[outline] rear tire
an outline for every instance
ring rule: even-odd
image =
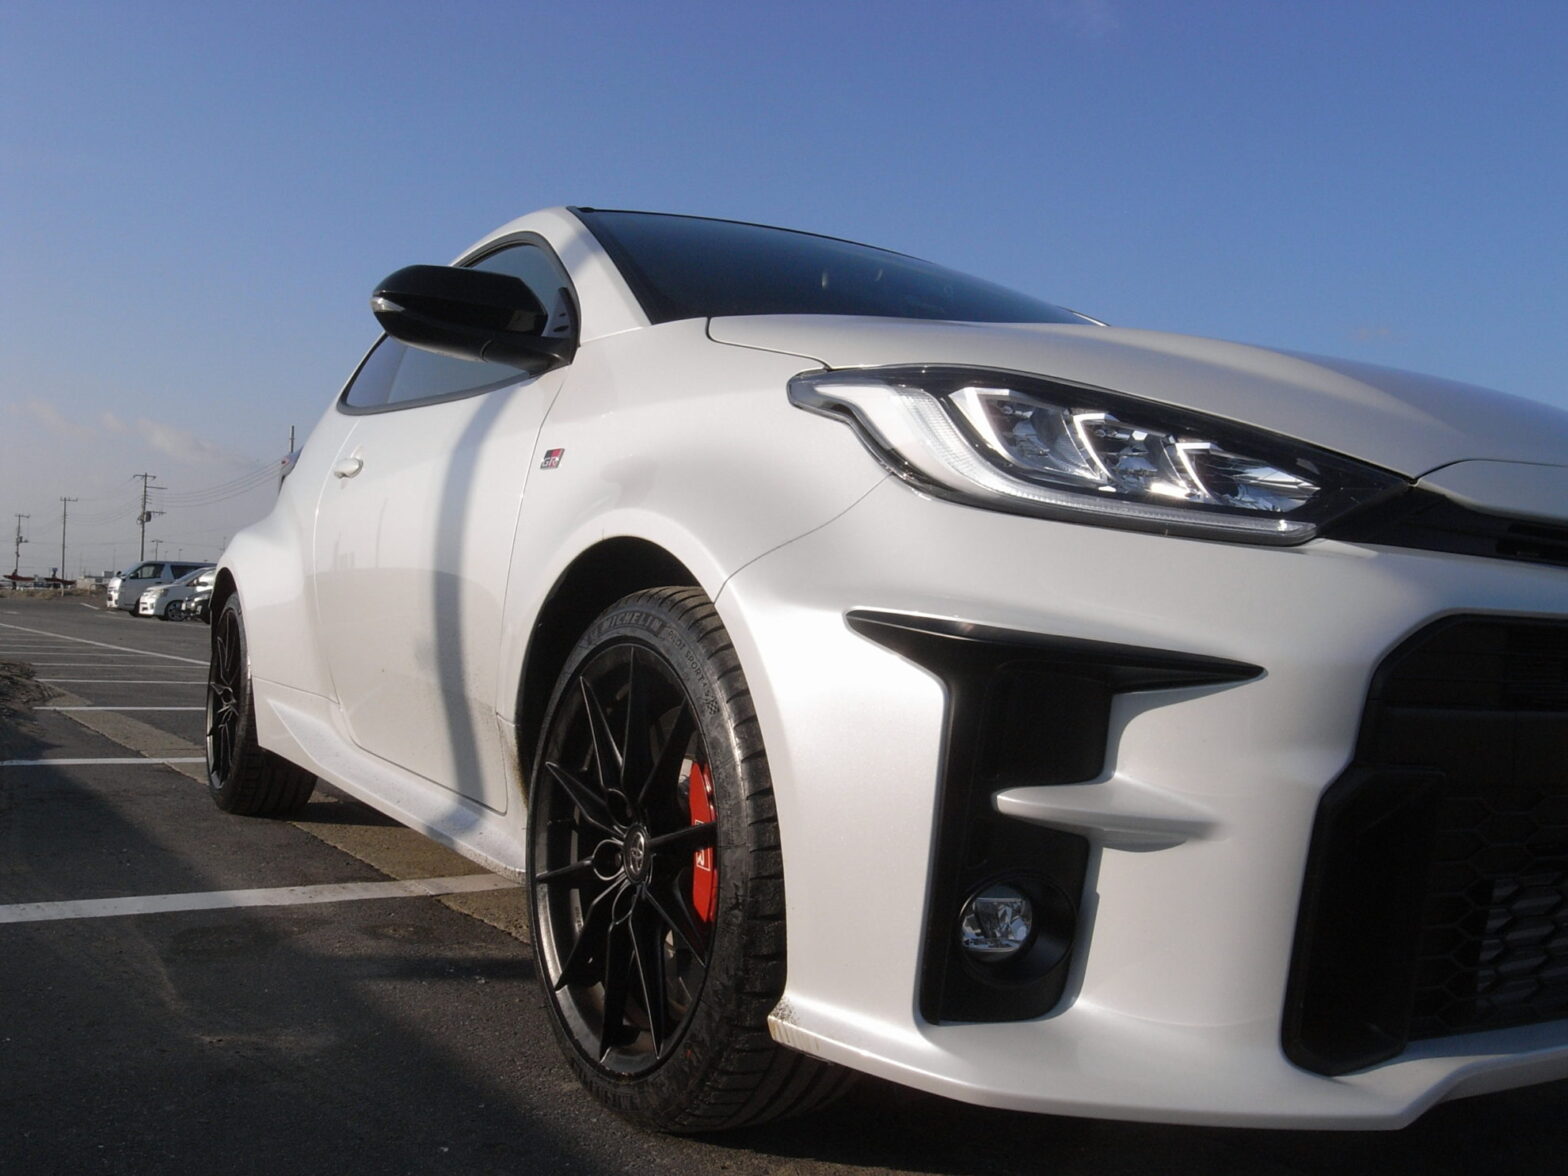
[[[248,652],[238,595],[229,597],[213,628],[206,708],[206,745],[209,793],[220,810],[241,815],[276,816],[296,812],[307,803],[316,785],[315,776],[260,746],[256,738],[254,700],[248,666]]]
[[[605,1105],[640,1125],[669,1132],[703,1132],[747,1126],[814,1109],[846,1089],[853,1073],[778,1046],[768,1034],[767,1018],[782,996],[785,978],[784,882],[773,793],[757,720],[739,662],[713,606],[699,589],[671,587],[630,595],[602,614],[577,644],[562,671],[549,706],[529,790],[529,864],[536,962],[558,1043],[580,1081]]]

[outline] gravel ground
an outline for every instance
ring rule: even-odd
[[[32,742],[31,709],[47,700],[55,693],[50,687],[36,682],[32,667],[23,663],[0,660],[0,759],[8,759]]]

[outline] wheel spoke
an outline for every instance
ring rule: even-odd
[[[716,843],[716,822],[704,822],[687,826],[673,832],[648,839],[648,850],[658,853],[686,854],[713,847]]]
[[[209,769],[220,779],[228,777],[232,765],[234,750],[238,739],[239,719],[233,691],[219,679],[218,671],[215,666],[208,688],[207,723],[206,737],[208,741]]]
[[[668,1012],[664,965],[664,935],[658,921],[650,917],[646,906],[640,904],[633,912],[629,925],[638,981],[646,1013],[653,1051],[657,1055],[662,1054],[668,1034]]]
[[[234,630],[237,623],[231,615],[227,615],[217,635],[214,662],[215,677],[223,684],[232,689],[235,685],[235,663],[237,659],[237,642]]]
[[[559,883],[569,886],[578,886],[598,878],[592,858],[588,858],[554,869],[539,873],[535,878],[535,883]]]
[[[695,727],[690,709],[683,704],[658,750],[651,767],[642,781],[636,797],[636,805],[639,811],[646,811],[651,792],[657,782],[672,782],[677,778]]]
[[[673,902],[665,902],[651,887],[643,894],[647,904],[697,963],[705,969],[707,964],[707,954],[704,944],[705,936],[688,914],[684,903],[677,893]]]
[[[547,761],[545,766],[551,777],[566,793],[584,819],[590,824],[604,832],[612,834],[617,833],[617,827],[603,798],[595,794],[592,788],[555,761]]]
[[[607,803],[612,793],[621,790],[623,762],[622,752],[616,748],[607,715],[589,679],[585,676],[580,679],[581,692],[590,730],[600,789]]]
[[[606,947],[603,965],[603,1011],[598,1047],[601,1060],[618,1044],[625,1021],[626,1002],[630,994],[631,949],[629,928],[625,922],[615,921],[610,924],[606,938]]]
[[[554,985],[556,992],[568,986],[590,986],[600,979],[592,970],[595,963],[604,959],[607,954],[608,938],[612,929],[612,911],[616,896],[624,885],[608,887],[591,901],[588,913],[567,958],[562,965],[561,973]]]
[[[634,646],[630,652],[625,691],[626,700],[622,744],[623,751],[618,785],[624,793],[635,782],[642,780],[647,770],[649,758],[649,687],[644,685],[645,673],[639,673],[639,652]],[[634,798],[636,812],[641,812],[641,789]]]
[[[220,716],[214,722],[208,733],[210,744],[210,770],[221,779],[227,776],[229,764],[229,732],[223,720]]]

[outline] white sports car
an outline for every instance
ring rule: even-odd
[[[215,587],[208,746],[211,792],[225,810],[265,815],[299,807],[320,777],[530,888],[537,964],[563,1050],[585,1085],[615,1110],[659,1129],[705,1131],[815,1106],[858,1070],[979,1104],[1054,1113],[1253,1126],[1396,1127],[1441,1100],[1568,1074],[1568,413],[1473,387],[1358,364],[1115,327],[903,255],[808,234],[701,218],[574,208],[533,213],[488,235],[450,267],[410,266],[385,280],[371,303],[385,331],[311,434],[270,516],[232,541]]]

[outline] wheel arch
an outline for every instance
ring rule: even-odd
[[[518,756],[525,793],[550,694],[571,651],[593,620],[614,602],[636,591],[665,586],[701,586],[697,577],[680,559],[659,544],[638,537],[623,536],[603,540],[582,551],[559,575],[535,617],[524,660],[514,711]]]
[[[216,574],[214,581],[212,595],[209,606],[209,614],[215,616],[219,614],[230,597],[237,594],[238,586],[231,570],[227,567],[221,567]]]

